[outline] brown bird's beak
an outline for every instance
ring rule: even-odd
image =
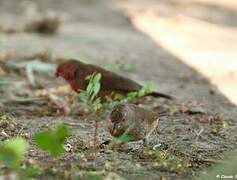
[[[114,123],[113,126],[111,134],[114,135],[115,135],[117,130],[116,131],[117,125],[117,123]]]

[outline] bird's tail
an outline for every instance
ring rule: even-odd
[[[153,92],[147,95],[155,97],[160,97],[168,99],[173,99],[175,98],[169,95],[157,92]]]

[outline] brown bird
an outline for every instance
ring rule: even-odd
[[[102,77],[100,83],[101,83],[101,87],[100,91],[99,96],[102,97],[106,95],[111,95],[112,92],[117,93],[119,93],[125,95],[130,92],[139,90],[143,87],[140,84],[128,78],[123,77],[113,72],[104,69],[95,65],[90,64],[86,64],[76,60],[70,60],[65,62],[58,65],[56,71],[56,77],[63,77],[70,85],[73,90],[77,92],[80,92],[80,90],[84,90],[87,86],[89,81],[85,79],[87,78],[86,77],[94,73],[101,73]],[[157,92],[153,92],[149,94],[150,96],[167,98],[168,99],[172,99],[172,96]]]
[[[125,103],[115,106],[112,110],[108,120],[108,127],[110,132],[112,136],[118,137],[125,134],[131,136],[135,141],[138,140],[142,140],[146,142],[147,142],[149,137],[153,132],[156,128],[158,124],[159,117],[158,113],[152,111],[143,107],[138,106],[138,105],[126,103]]]

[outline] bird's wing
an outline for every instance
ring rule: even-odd
[[[115,73],[104,69],[94,65],[88,64],[84,64],[86,65],[85,69],[86,67],[85,73],[86,71],[87,75],[84,74],[83,76],[85,77],[95,72],[100,73],[101,73],[102,76],[101,81],[101,90],[108,91],[106,90],[117,91],[125,91],[123,92],[135,91],[140,90],[142,86],[136,82],[128,78],[123,77]]]

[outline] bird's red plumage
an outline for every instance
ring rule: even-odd
[[[99,94],[99,96],[111,95],[113,92],[122,94],[126,95],[128,92],[137,91],[141,89],[142,87],[140,84],[130,79],[121,76],[113,72],[108,71],[100,67],[94,65],[82,63],[82,62],[74,60],[70,60],[65,62],[58,65],[55,75],[58,77],[63,77],[70,85],[73,90],[77,92],[86,88],[88,84],[88,80],[86,80],[86,77],[96,72],[97,73],[101,73],[102,77],[100,82],[101,84],[101,90]],[[163,97],[171,100],[171,96],[156,92],[154,92],[149,95],[156,97]]]

